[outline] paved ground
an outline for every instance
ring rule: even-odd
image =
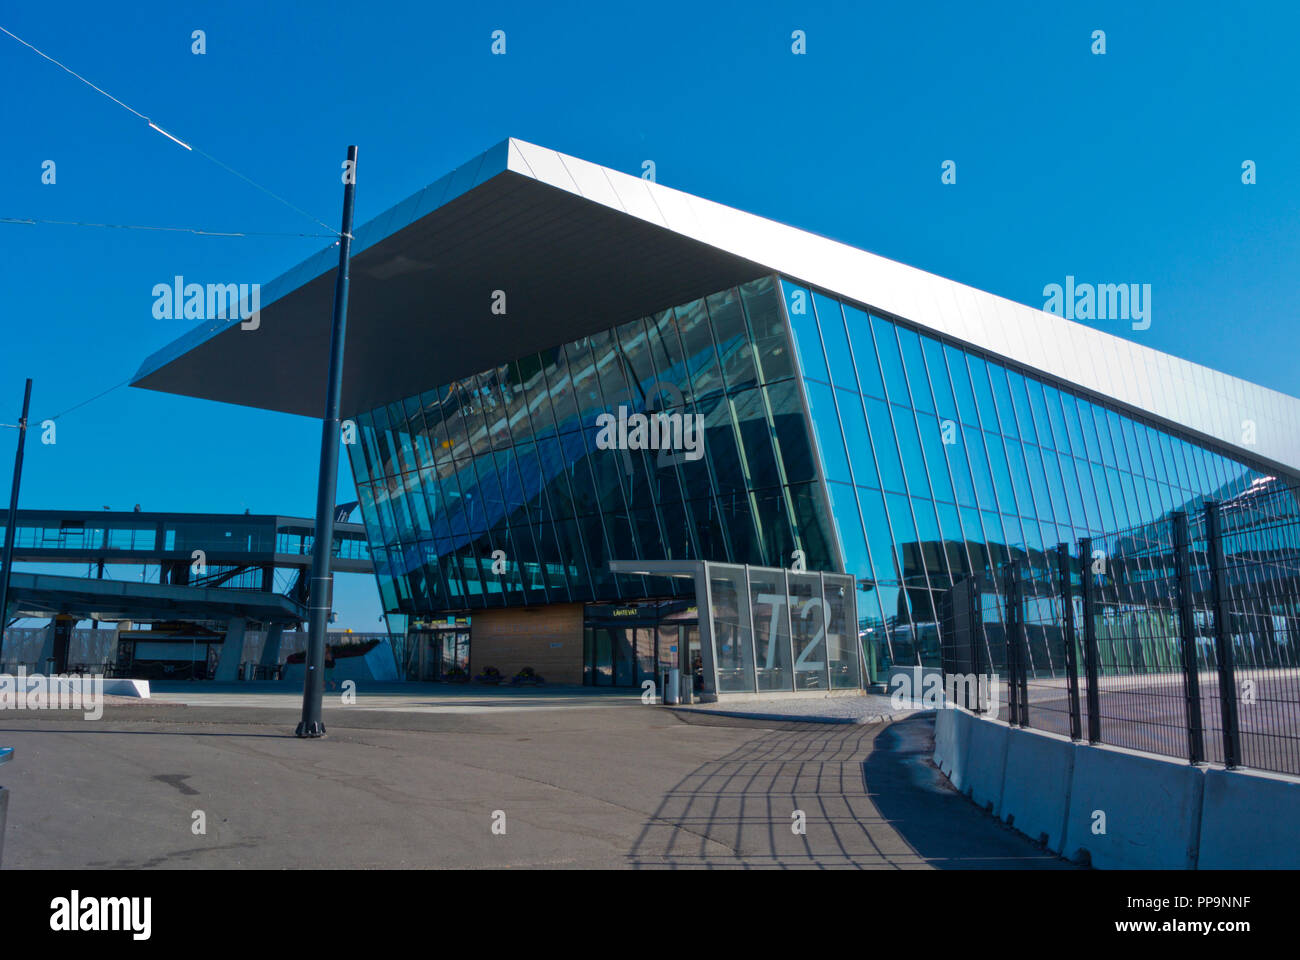
[[[841,723],[860,723],[877,722],[891,718],[898,719],[914,711],[910,709],[895,709],[889,695],[868,694],[860,696],[797,698],[776,698],[708,703],[684,706],[676,709],[689,712],[752,717],[759,719]]]
[[[467,714],[580,708],[597,709],[640,703],[640,691],[621,689],[600,690],[587,687],[548,684],[544,687],[494,687],[474,684],[362,682],[355,690],[355,703],[347,709],[381,710],[398,712]],[[241,707],[272,708],[301,712],[302,683],[232,683],[151,685],[151,700],[161,703],[183,704],[196,707]],[[342,706],[344,691],[337,683],[325,696],[326,706]]]
[[[932,718],[924,713],[892,724],[788,724],[674,712],[624,697],[548,699],[544,709],[521,709],[514,690],[496,699],[475,690],[461,709],[374,709],[327,701],[328,738],[313,742],[291,737],[298,712],[278,705],[144,703],[108,706],[99,722],[53,713],[0,713],[0,744],[16,747],[15,761],[0,769],[0,783],[11,790],[5,867],[233,868],[238,867],[855,867],[860,868],[1067,867],[957,795],[931,765]],[[191,831],[195,810],[206,814],[206,836]],[[806,835],[790,831],[794,811],[804,811]],[[506,833],[493,834],[493,820],[504,814]]]

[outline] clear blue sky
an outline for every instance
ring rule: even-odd
[[[178,135],[333,225],[340,215],[339,165],[347,143],[359,143],[358,221],[362,223],[506,136],[516,136],[637,175],[653,159],[658,181],[1041,307],[1044,285],[1065,280],[1151,283],[1154,322],[1140,333],[1117,321],[1093,321],[1102,329],[1295,395],[1300,364],[1300,127],[1298,123],[1300,5],[1292,3],[728,3],[287,3],[234,0],[220,4],[161,2],[6,6],[0,23]],[[318,239],[228,239],[73,227],[0,225],[0,305],[6,349],[0,352],[0,421],[15,421],[25,375],[35,378],[33,418],[40,421],[130,377],[142,358],[193,325],[153,319],[151,287],[174,276],[265,283],[328,243]],[[198,155],[185,151],[33,52],[0,34],[0,216],[275,232],[318,232],[320,227]],[[312,514],[319,427],[304,419],[123,387],[59,420],[56,445],[29,444],[23,507],[100,507]],[[341,626],[374,630],[380,606],[371,579],[355,578],[340,587]],[[0,432],[0,466],[6,479],[13,434]],[[507,55],[489,53],[494,29],[506,30]],[[792,30],[806,31],[807,55],[791,54]],[[192,30],[206,31],[207,54],[191,54]],[[957,184],[940,183],[942,161],[956,161]],[[1090,53],[1092,31],[1106,31],[1106,55]],[[1242,161],[1256,162],[1258,183],[1241,184]],[[57,183],[41,184],[42,161],[56,161]],[[338,499],[352,495],[346,467]]]

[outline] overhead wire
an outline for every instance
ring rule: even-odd
[[[39,218],[0,217],[0,223],[24,225],[60,225],[134,230],[189,233],[195,235],[228,238],[315,238],[338,239],[338,234],[298,233],[254,231],[219,231],[190,227],[185,227],[107,223]]]
[[[0,25],[0,31],[62,69],[87,86],[147,123],[150,127],[188,150],[199,154],[300,214],[312,220],[329,231],[329,236],[338,238],[340,234],[325,222],[290,202],[276,193],[200,148],[196,147],[165,130],[151,118],[103,89],[55,58]]]
[[[37,218],[0,217],[0,223],[30,225],[43,224],[169,232],[183,232],[196,235],[232,238],[267,237],[323,238],[338,240],[343,235],[321,219],[308,212],[214,156],[167,131],[153,119],[94,83],[59,60],[0,25],[0,31],[66,72],[85,85],[147,123],[151,128],[189,151],[197,153],[262,192],[323,227],[328,233],[324,234],[253,232],[249,231],[233,232],[203,230],[199,228],[100,223],[84,221],[67,221]],[[133,378],[129,377],[89,398],[45,419],[56,420],[126,385]]]

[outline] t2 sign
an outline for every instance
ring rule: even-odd
[[[814,655],[821,655],[819,648],[825,636],[825,605],[822,597],[813,597],[802,599],[779,594],[757,594],[757,604],[770,606],[771,611],[768,626],[766,662],[761,667],[772,671],[776,666],[777,647],[780,624],[784,622],[786,602],[790,602],[792,619],[797,615],[801,623],[807,623],[815,614],[816,620],[816,629],[799,652],[794,665],[795,672],[820,672],[825,670],[825,660],[815,661],[808,658]],[[805,638],[809,631],[807,627],[800,632]]]

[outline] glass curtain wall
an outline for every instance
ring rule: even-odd
[[[1248,464],[1169,432],[1106,403],[853,305],[782,279],[782,294],[794,337],[846,571],[858,578],[860,632],[874,641],[880,665],[938,665],[937,596],[968,573],[990,573],[1009,560],[1019,560],[1040,571],[1056,561],[1048,552],[1058,545],[1151,521],[1178,509],[1196,510],[1205,499],[1234,497],[1263,475]]]
[[[763,278],[518,359],[357,415],[358,442],[347,446],[385,610],[423,618],[449,610],[543,603],[617,600],[672,595],[680,586],[608,573],[610,559],[699,559],[786,567],[800,549],[808,569],[837,569],[830,517],[818,478],[776,278]],[[700,417],[703,428],[702,455],[695,460],[648,450],[599,448],[598,416],[656,411]]]

